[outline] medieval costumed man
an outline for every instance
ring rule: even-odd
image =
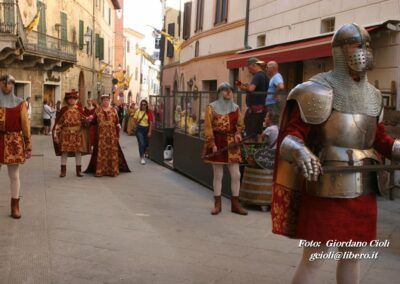
[[[119,132],[121,127],[116,109],[110,106],[110,95],[101,95],[101,105],[97,107],[91,124],[97,125],[97,136],[95,140],[93,152],[89,165],[85,172],[86,173],[94,173],[95,177],[108,176],[115,177],[121,172],[130,172],[126,161],[118,141],[119,139]]]
[[[214,208],[211,212],[212,216],[221,213],[221,198],[223,171],[224,165],[227,165],[230,173],[232,197],[231,198],[231,212],[243,215],[247,215],[247,211],[242,208],[239,203],[240,175],[239,165],[241,161],[241,151],[239,146],[233,147],[223,150],[226,147],[235,143],[239,143],[242,139],[241,134],[244,128],[243,118],[238,106],[233,101],[233,88],[227,83],[221,83],[217,89],[218,99],[210,104],[206,110],[204,126],[204,133],[206,140],[202,155],[204,162],[213,164],[213,179],[214,199],[215,201]]]
[[[15,80],[13,76],[9,75],[4,75],[0,77],[0,169],[2,165],[7,165],[10,182],[11,192],[11,218],[19,219],[21,216],[19,205],[20,195],[19,165],[22,164],[31,157],[32,149],[30,127],[27,109],[25,102],[14,95],[14,90]]]
[[[385,133],[383,122],[383,109],[381,92],[368,83],[366,71],[372,67],[372,51],[370,47],[370,36],[365,29],[355,24],[344,24],[333,36],[332,45],[334,65],[334,71],[318,74],[309,80],[295,87],[289,94],[287,104],[282,117],[278,142],[271,215],[274,233],[301,240],[315,245],[304,245],[302,258],[294,276],[293,283],[320,283],[313,278],[323,260],[312,260],[313,253],[327,252],[330,241],[334,240],[338,243],[355,242],[369,242],[376,239],[377,208],[376,195],[379,183],[377,169],[385,167],[377,165],[381,156],[397,161],[400,157],[400,141],[393,139]],[[359,260],[341,258],[337,264],[337,283],[359,283],[360,265]],[[363,250],[362,246],[350,245],[334,245],[342,254],[346,252],[359,253]]]
[[[55,122],[53,129],[53,139],[55,151],[57,156],[61,156],[61,170],[60,177],[66,177],[66,170],[67,158],[75,156],[76,164],[76,175],[79,177],[83,177],[81,164],[82,160],[82,155],[90,154],[88,132],[87,126],[89,120],[85,115],[84,111],[81,107],[77,105],[78,97],[78,92],[73,91],[65,93],[64,101],[66,104],[60,111],[60,113]]]

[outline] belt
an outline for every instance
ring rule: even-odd
[[[72,130],[77,130],[81,129],[81,128],[80,124],[79,126],[73,126],[67,127],[63,127],[62,130],[69,130],[74,131]]]

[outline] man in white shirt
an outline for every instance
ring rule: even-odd
[[[55,112],[55,110],[49,106],[47,100],[44,100],[43,103],[43,117],[42,115],[43,121],[44,133],[45,135],[49,135],[50,133],[51,119],[53,115]]]

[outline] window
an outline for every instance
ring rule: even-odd
[[[135,81],[139,80],[138,79],[138,69],[136,66],[135,71]]]
[[[81,20],[79,20],[79,49],[82,50],[83,50],[84,44],[84,22]]]
[[[111,8],[108,9],[108,14],[109,18],[108,16],[109,20],[108,18],[109,24],[110,26],[111,24]]]
[[[192,4],[191,2],[187,2],[184,6],[184,12],[183,31],[183,39],[187,40],[190,36],[191,22],[191,8]]]
[[[101,60],[105,59],[104,58],[104,38],[102,38],[98,35],[100,34],[96,34],[95,36],[96,42],[96,46],[95,57],[100,59]]]
[[[67,41],[67,16],[64,12],[60,12],[61,28],[61,40],[63,41]]]
[[[199,55],[199,41],[196,41],[195,46],[195,53],[194,57],[198,57]]]
[[[174,55],[174,47],[170,41],[167,41],[167,57],[168,57],[172,58]],[[175,23],[169,23],[168,25],[168,29],[167,33],[172,36],[176,35],[175,34]]]
[[[216,0],[216,7],[215,12],[216,10],[215,19],[215,24],[225,23],[227,22],[228,6],[228,0]]]
[[[321,22],[321,33],[326,33],[335,31],[335,18],[333,17],[331,18],[323,19]]]
[[[262,47],[266,45],[266,37],[264,33],[263,35],[261,35],[257,36],[257,47]]]
[[[197,0],[196,15],[196,21],[195,32],[197,32],[202,31],[203,27],[204,9],[204,0]]]
[[[130,42],[131,41],[127,40],[127,53],[130,53]]]

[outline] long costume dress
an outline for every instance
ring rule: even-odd
[[[93,123],[97,125],[97,138],[95,141],[93,152],[89,165],[85,172],[88,173],[94,173],[95,177],[106,176],[110,176],[114,177],[120,174],[118,172],[130,172],[126,161],[118,141],[119,139],[119,130],[117,126],[119,123],[117,112],[114,108],[109,108],[108,110],[98,107],[95,112]]]
[[[279,155],[277,155],[273,192],[272,211],[272,232],[294,238],[317,241],[325,243],[329,240],[345,241],[349,240],[367,242],[376,239],[377,207],[375,193],[366,194],[353,198],[327,198],[314,196],[306,192],[306,182],[299,172],[296,176],[291,175],[291,170],[282,167],[278,160]],[[277,154],[283,139],[287,134],[297,137],[306,143],[310,149],[314,149],[310,141],[315,137],[315,126],[303,121],[297,102],[289,100],[282,116],[281,128],[278,139]],[[379,123],[377,118],[377,128],[373,148],[387,158],[391,159],[391,152],[394,141],[390,136],[385,133],[383,122]]]
[[[214,142],[218,149],[221,149],[235,142],[235,135],[240,134],[244,128],[243,118],[238,107],[235,111],[223,115],[216,113],[211,105],[209,105],[206,110],[204,128],[204,133],[206,140],[203,150],[203,159],[205,163],[222,164],[229,164],[240,163],[242,160],[240,147],[239,146],[231,148],[228,150],[209,158],[204,157],[207,155],[212,154],[212,147]]]
[[[89,128],[89,138],[90,146],[93,146],[94,144],[95,139],[97,135],[96,134],[96,127],[94,125],[90,125]],[[89,117],[90,116],[95,114],[95,112],[96,108],[94,107],[90,109],[86,107],[84,109],[85,116]]]
[[[23,164],[25,161],[25,151],[31,151],[32,149],[30,127],[26,105],[23,100],[16,98],[15,99],[18,104],[14,107],[4,107],[0,106],[0,164],[11,165]]]
[[[53,131],[58,138],[59,144],[54,141],[54,145],[55,151],[57,156],[61,156],[63,152],[64,153],[68,153],[68,156],[75,156],[75,153],[79,152],[83,155],[90,154],[88,131],[85,121],[86,117],[83,110],[76,105],[72,106],[65,106],[61,109],[59,117],[56,119]]]
[[[126,131],[128,135],[132,135],[133,134],[134,126],[134,116],[137,110],[137,108],[129,108],[127,114],[127,115],[125,119],[127,121],[126,126]]]

